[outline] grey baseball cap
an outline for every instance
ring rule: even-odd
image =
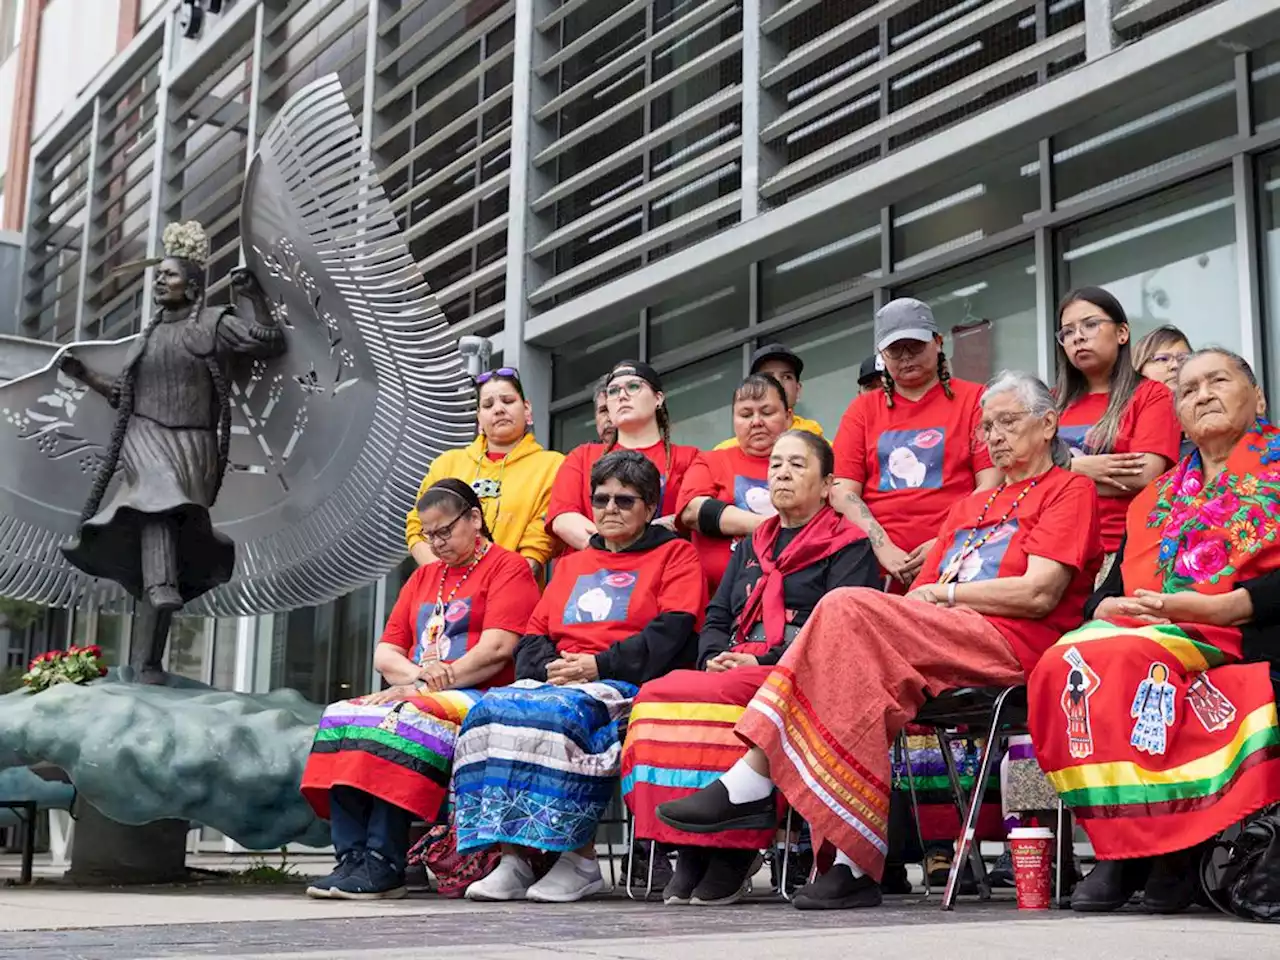
[[[876,349],[880,351],[901,340],[930,341],[938,332],[937,323],[929,306],[921,301],[911,298],[898,298],[884,305],[875,315],[874,334]]]

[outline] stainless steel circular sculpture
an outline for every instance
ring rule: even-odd
[[[233,432],[228,471],[212,514],[215,525],[238,545],[234,579],[188,604],[185,612],[219,616],[247,615],[323,603],[381,576],[404,557],[403,519],[429,461],[443,450],[474,439],[475,395],[443,316],[407,248],[336,77],[318,79],[292,98],[266,130],[246,180],[240,215],[245,259],[267,293],[275,318],[286,328],[287,353],[237,370],[232,388]],[[65,560],[57,547],[74,535],[83,502],[114,417],[107,403],[56,369],[52,355],[41,369],[0,386],[0,596],[70,607],[91,598],[105,604],[125,597],[118,585],[88,578]],[[75,344],[76,356],[94,370],[113,376],[122,368],[131,338],[111,343]]]

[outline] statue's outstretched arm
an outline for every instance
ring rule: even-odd
[[[93,391],[111,402],[113,398],[113,392],[114,380],[86,366],[82,361],[68,350],[60,354],[57,360],[57,365],[59,370],[88,387]]]
[[[263,356],[269,356],[285,352],[285,341],[283,328],[275,319],[263,288],[249,270],[240,267],[232,275],[232,289],[236,309],[222,313],[217,326],[217,349],[225,352]]]

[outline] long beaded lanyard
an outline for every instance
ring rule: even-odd
[[[447,565],[443,566],[434,607],[426,626],[426,635],[418,666],[424,666],[430,663],[439,662],[442,658],[442,641],[444,637],[445,613],[460,589],[480,562],[488,552],[488,544],[482,544],[478,548],[471,562],[458,582],[452,589],[446,599],[442,596],[449,569]]]
[[[957,578],[964,560],[970,555],[978,551],[1011,517],[1022,501],[1037,484],[1039,478],[1033,478],[1021,491],[1004,514],[993,526],[989,527],[977,543],[973,542],[977,530],[981,528],[988,511],[997,498],[1007,487],[1006,483],[1000,484],[992,493],[984,505],[974,525],[969,531],[960,550],[953,558],[937,582],[942,585],[948,584]]]

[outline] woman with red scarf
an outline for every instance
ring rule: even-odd
[[[656,805],[683,797],[720,776],[742,752],[734,727],[749,702],[825,593],[840,587],[876,585],[878,566],[865,535],[826,504],[833,478],[833,453],[825,440],[806,431],[790,430],[777,439],[769,459],[767,488],[777,515],[763,522],[733,553],[725,576],[709,608],[699,647],[700,671],[678,671],[643,686],[633,706],[622,762],[624,796],[635,817],[635,836],[680,845],[676,872],[663,894],[666,904],[728,904],[740,900],[756,851],[772,843],[773,829],[749,829],[713,835],[690,833],[666,825],[654,815]]]
[[[1067,456],[1057,438],[1057,415],[1047,387],[1033,376],[1006,372],[983,392],[977,438],[986,444],[1005,479],[995,490],[975,492],[953,505],[911,593],[905,597],[863,589],[839,589],[825,597],[754,696],[735,730],[751,749],[719,779],[687,797],[661,804],[655,813],[665,825],[695,833],[720,834],[750,828],[771,829],[777,824],[777,790],[808,823],[818,849],[824,840],[837,850],[834,866],[794,897],[799,909],[840,909],[880,904],[880,879],[886,859],[890,785],[890,744],[929,696],[965,686],[1009,686],[1021,683],[1042,652],[1076,625],[1102,559],[1094,485],[1056,465],[1054,455]]]
[[[1030,725],[1039,765],[1084,827],[1098,857],[1098,865],[1073,892],[1072,909],[1088,912],[1115,911],[1140,889],[1147,912],[1174,914],[1190,906],[1198,890],[1201,846],[1226,827],[1280,799],[1280,737],[1269,664],[1280,658],[1280,430],[1262,420],[1266,405],[1250,367],[1241,357],[1219,349],[1195,352],[1179,366],[1175,387],[1178,418],[1196,448],[1173,469],[1137,494],[1128,509],[1125,536],[1112,570],[1085,608],[1091,622],[1064,636],[1043,657],[1029,680]]]

